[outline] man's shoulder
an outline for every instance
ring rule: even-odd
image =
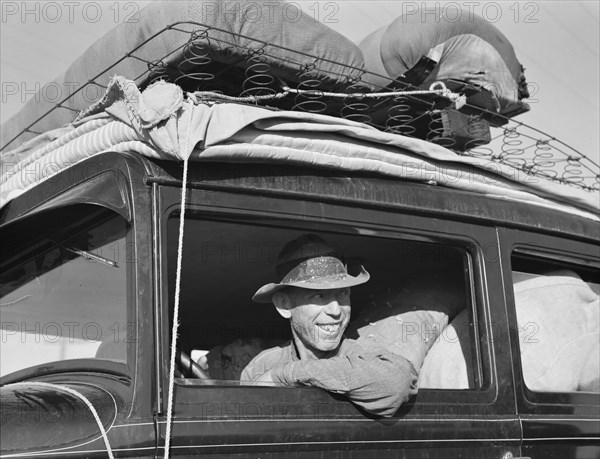
[[[363,348],[359,340],[346,337],[344,337],[339,346],[338,355],[341,355],[351,353]]]
[[[291,342],[289,341],[280,345],[264,350],[257,355],[250,361],[241,374],[241,380],[252,381],[263,375],[268,370],[279,364],[285,363],[290,360],[290,350]]]

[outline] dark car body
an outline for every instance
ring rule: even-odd
[[[188,210],[220,228],[243,224],[259,233],[286,228],[340,234],[342,242],[357,235],[459,246],[469,254],[464,263],[469,293],[478,315],[471,323],[478,334],[473,340],[479,367],[474,390],[422,389],[394,417],[382,419],[365,413],[343,398],[312,387],[275,387],[183,378],[176,378],[171,453],[174,457],[302,457],[505,458],[516,457],[591,458],[600,456],[600,394],[587,392],[533,392],[525,385],[519,355],[519,339],[511,277],[511,259],[514,249],[527,256],[582,269],[596,283],[600,264],[598,222],[557,210],[425,184],[394,180],[364,173],[337,172],[280,165],[191,164],[188,179]],[[116,359],[70,359],[25,368],[2,377],[2,457],[106,457],[106,448],[96,422],[84,402],[59,389],[28,384],[38,382],[67,386],[84,394],[95,405],[115,457],[162,457],[165,442],[170,336],[173,301],[172,236],[168,235],[170,220],[178,215],[183,171],[177,162],[148,160],[133,154],[104,153],[75,165],[12,200],[0,213],[2,239],[15,264],[22,247],[41,234],[79,224],[87,214],[120,219],[126,224],[124,264],[126,270],[127,324],[118,324],[126,354]],[[201,334],[203,320],[217,320],[210,313],[192,312],[182,318],[182,345],[190,350],[190,316]],[[220,282],[239,283],[238,275],[224,273]],[[199,236],[188,228],[183,243]],[[207,275],[189,276],[200,284]],[[222,292],[229,284],[211,286]],[[266,239],[255,239],[262,248]],[[231,333],[224,327],[218,333]]]

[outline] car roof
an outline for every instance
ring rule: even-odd
[[[191,165],[188,174],[189,186],[228,191],[242,190],[247,194],[267,195],[334,203],[352,206],[372,207],[494,226],[516,227],[539,232],[567,234],[571,236],[598,240],[598,222],[584,217],[556,209],[542,207],[526,202],[507,199],[501,196],[490,196],[468,191],[449,188],[430,183],[411,182],[362,172],[352,172],[293,166],[250,164],[204,163]],[[153,165],[149,182],[181,187],[182,168],[170,161],[149,160]]]
[[[218,162],[189,163],[188,181],[189,187],[266,196],[272,196],[360,207],[368,207],[487,225],[521,228],[537,232],[561,234],[580,239],[598,241],[598,221],[557,209],[511,200],[498,196],[491,196],[429,184],[383,177],[373,173],[332,170],[293,165],[237,164]],[[57,175],[54,179],[40,183],[9,203],[0,213],[0,224],[4,225],[29,215],[71,203],[84,203],[100,205],[119,211],[126,219],[130,216],[129,202],[122,189],[129,187],[145,187],[149,184],[181,188],[182,168],[180,163],[146,158],[136,154],[107,152],[88,159]],[[78,194],[78,186],[93,177],[97,183],[97,190],[105,190],[102,200],[90,199],[89,187]],[[72,197],[66,202],[56,197],[68,191]]]

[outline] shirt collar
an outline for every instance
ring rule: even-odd
[[[290,357],[292,361],[299,361],[300,359],[299,353],[294,339],[292,338],[288,347]],[[338,355],[346,338],[344,334],[337,349],[330,352],[324,358],[329,358],[334,357]]]

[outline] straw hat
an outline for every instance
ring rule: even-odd
[[[291,286],[316,290],[352,287],[367,282],[370,276],[362,265],[361,271],[356,277],[349,274],[341,256],[326,242],[319,236],[312,234],[305,234],[290,242],[283,248],[277,259],[276,274],[279,281],[275,283],[270,283],[263,286],[256,292],[252,299],[260,303],[270,303],[273,294],[279,290]]]

